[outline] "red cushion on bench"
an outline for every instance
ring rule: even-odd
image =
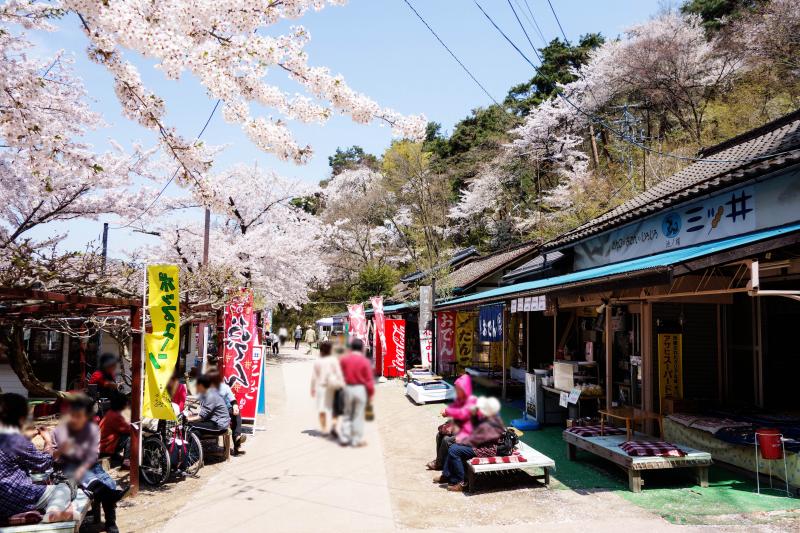
[[[620,444],[620,446],[629,456],[649,456],[672,457],[682,457],[687,454],[681,450],[676,446],[670,443],[662,441],[628,441]]]
[[[574,426],[567,429],[566,431],[582,437],[595,437],[603,435],[620,435],[625,434],[625,431],[615,427],[606,425],[603,432],[601,434],[601,426],[597,425],[591,425],[587,426]]]
[[[475,465],[498,464],[507,463],[514,463],[527,462],[527,460],[524,456],[520,455],[513,455],[509,456],[478,457],[470,459],[470,464]]]

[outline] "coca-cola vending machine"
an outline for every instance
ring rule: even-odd
[[[385,319],[386,343],[386,351],[383,355],[383,376],[388,377],[402,377],[405,373],[405,358],[406,352],[405,348],[406,330],[406,324],[404,319]]]

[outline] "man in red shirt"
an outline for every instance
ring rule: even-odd
[[[344,392],[344,409],[342,426],[339,438],[340,444],[344,446],[351,445],[357,447],[367,445],[363,438],[366,406],[368,402],[374,395],[374,380],[371,363],[364,355],[364,345],[362,340],[356,338],[351,341],[351,352],[340,360],[345,383]]]
[[[103,353],[99,359],[99,368],[90,376],[89,385],[96,385],[98,398],[110,398],[114,392],[118,391],[118,386],[116,382],[116,375],[118,368],[118,360],[115,355],[108,353]]]

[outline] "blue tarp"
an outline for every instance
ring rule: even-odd
[[[797,231],[800,231],[800,223],[721,240],[617,263],[575,272],[559,276],[511,285],[477,293],[443,302],[439,302],[439,306],[443,307],[519,294],[534,292],[538,289],[543,289],[643,270],[669,266],[719,252]]]

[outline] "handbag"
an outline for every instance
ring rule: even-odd
[[[375,417],[374,410],[372,402],[368,402],[365,409],[365,420],[368,421],[373,421]]]
[[[498,441],[496,456],[510,456],[519,442],[519,439],[514,429],[508,428]]]

